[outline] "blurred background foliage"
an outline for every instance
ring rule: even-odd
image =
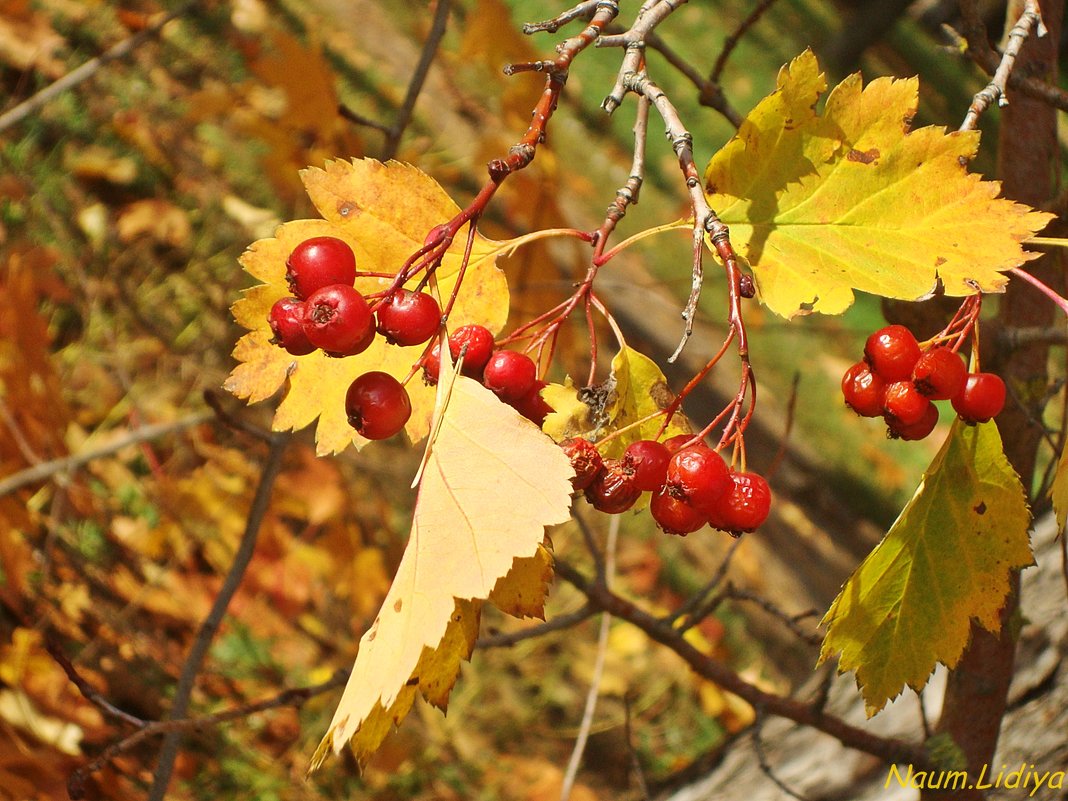
[[[131,729],[106,718],[77,692],[47,648],[57,649],[113,704],[145,720],[165,716],[185,655],[233,557],[267,450],[259,439],[205,412],[205,392],[246,427],[267,424],[266,408],[243,410],[219,393],[237,334],[227,307],[250,282],[236,264],[243,248],[282,221],[312,215],[297,171],[330,158],[378,156],[382,131],[353,123],[339,107],[390,125],[433,17],[427,3],[360,0],[206,0],[187,4],[159,35],[0,133],[0,480],[52,459],[98,450],[150,424],[173,430],[3,494],[0,506],[0,799],[64,799],[66,776]],[[182,753],[171,798],[556,799],[594,662],[595,620],[573,631],[476,653],[454,692],[448,717],[420,706],[362,776],[344,760],[305,781],[306,761],[334,711],[335,693],[194,733]],[[389,441],[337,459],[315,459],[306,431],[289,448],[250,570],[196,685],[194,713],[209,714],[322,680],[351,664],[359,636],[373,617],[403,549],[413,497],[406,487],[419,454],[407,443]],[[750,318],[762,407],[752,461],[761,469],[793,459],[772,481],[782,499],[767,532],[743,540],[729,579],[796,614],[824,608],[840,582],[893,518],[940,441],[888,443],[881,429],[844,412],[837,381],[881,316],[878,302],[863,296],[846,316],[783,322],[754,308]],[[953,2],[778,0],[744,37],[723,73],[722,93],[741,114],[773,88],[777,68],[807,46],[815,50],[833,82],[858,67],[867,75],[922,75],[920,124],[956,126],[983,79],[940,29],[956,17]],[[520,22],[553,17],[564,5],[546,0],[467,0],[456,3],[443,45],[397,155],[438,179],[462,206],[483,179],[485,162],[519,139],[542,85],[538,76],[503,77],[503,63],[547,57],[556,38],[519,34]],[[708,764],[754,714],[744,703],[693,677],[680,660],[622,624],[612,628],[602,698],[577,799],[638,797],[633,764],[655,788]],[[619,51],[591,50],[578,58],[547,144],[531,167],[506,182],[482,227],[492,237],[557,226],[594,228],[630,168],[632,103],[608,118],[598,107],[619,66]],[[178,6],[152,0],[0,0],[0,113]],[[650,240],[602,273],[604,294],[638,347],[663,364],[681,330],[678,314],[690,281],[687,237],[669,233]],[[728,544],[706,532],[670,540],[638,513],[624,518],[618,585],[651,609],[668,610],[717,571]],[[813,651],[752,605],[726,603],[690,636],[752,678],[784,691],[811,671]],[[584,268],[585,251],[571,244],[537,243],[509,260],[514,325],[555,303]],[[704,76],[753,3],[709,0],[685,5],[658,31],[665,45]],[[652,125],[646,185],[618,237],[683,216],[687,207],[673,155]],[[658,52],[649,52],[649,70],[678,105],[703,164],[734,130]],[[150,738],[112,761],[89,781],[92,799],[141,798],[154,766],[159,742]],[[671,381],[677,390],[721,335],[723,280],[715,274],[706,283],[703,324]],[[703,423],[730,375],[722,375],[687,411]],[[568,526],[553,534],[556,550],[580,561],[582,539]],[[578,330],[562,352],[560,372],[582,373]],[[549,615],[578,610],[582,599],[557,585]],[[984,6],[993,36],[999,33],[1005,4]],[[512,630],[525,624],[490,617],[483,633]],[[986,147],[973,167],[990,175],[994,153]],[[997,113],[984,116],[985,137],[996,137]]]

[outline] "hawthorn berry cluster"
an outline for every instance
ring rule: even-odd
[[[844,375],[841,385],[845,401],[860,417],[884,417],[890,437],[908,440],[924,439],[934,429],[939,417],[938,409],[932,401],[949,400],[960,418],[970,424],[989,421],[1002,410],[1005,399],[1005,385],[999,377],[990,373],[969,373],[963,359],[952,348],[942,345],[932,345],[923,350],[910,330],[900,325],[889,325],[871,334],[866,341],[863,360],[851,366]]]
[[[576,473],[572,481],[575,491],[582,491],[590,504],[600,511],[616,515],[631,508],[643,492],[651,492],[650,512],[660,528],[668,533],[684,536],[698,530],[707,524],[736,536],[755,529],[765,521],[770,510],[771,492],[766,480],[760,474],[732,470],[717,452],[690,434],[679,434],[664,441],[642,440],[630,444],[619,459],[603,459],[595,444],[583,438],[568,439],[561,444]]]

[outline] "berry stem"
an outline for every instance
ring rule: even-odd
[[[1046,284],[1032,274],[1018,268],[1011,268],[1009,272],[1033,286],[1045,295],[1064,313],[1068,316],[1068,300],[1061,296]]]

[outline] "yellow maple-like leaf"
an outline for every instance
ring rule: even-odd
[[[409,711],[417,687],[429,701],[443,707],[462,660],[469,656],[478,625],[479,602],[487,597],[515,614],[540,614],[548,578],[548,553],[542,545],[546,526],[564,522],[569,518],[572,469],[568,459],[550,438],[474,380],[458,375],[444,358],[438,392],[449,400],[440,402],[421,476],[411,535],[392,586],[372,627],[362,638],[354,669],[329,729],[312,762],[316,769],[331,751],[338,752],[350,741],[358,759],[364,762],[388,732]]]
[[[813,54],[807,50],[780,71],[776,91],[757,104],[734,137],[711,160],[704,175],[708,202],[729,227],[733,246],[752,266],[761,300],[786,318],[803,312],[842,313],[853,301],[853,289],[913,301],[933,292],[939,279],[948,296],[1000,291],[1008,280],[1001,273],[1037,256],[1020,245],[1053,218],[998,196],[1000,184],[966,172],[979,144],[978,132],[949,132],[935,126],[909,130],[918,104],[918,79],[878,78],[863,88],[859,73],[846,78],[829,94],[822,116],[815,107],[827,84]]]
[[[434,180],[411,165],[364,160],[328,162],[325,169],[310,168],[301,173],[309,196],[325,219],[293,221],[280,226],[273,238],[257,241],[242,255],[241,262],[250,275],[264,283],[249,290],[231,309],[237,322],[251,331],[239,340],[233,355],[239,362],[225,383],[227,389],[250,403],[267,399],[285,385],[286,391],[273,419],[274,430],[299,429],[317,420],[317,449],[320,454],[340,452],[350,443],[367,444],[347,423],[343,398],[351,381],[370,370],[383,370],[402,380],[422,354],[422,346],[404,348],[387,344],[380,337],[360,355],[337,359],[318,351],[297,357],[272,344],[267,317],[273,303],[290,294],[285,279],[285,262],[294,247],[309,237],[329,235],[345,240],[353,249],[360,271],[394,274],[420,246],[430,229],[454,217],[460,210]],[[491,241],[476,233],[470,264],[449,321],[451,327],[477,322],[496,332],[502,328],[508,315],[508,287],[495,261],[512,244]],[[413,411],[405,430],[414,442],[427,435],[434,404],[434,391],[417,377],[407,385]],[[447,298],[455,285],[466,237],[463,231],[436,272],[442,298]],[[388,288],[391,279],[360,277],[355,285],[364,295]]]

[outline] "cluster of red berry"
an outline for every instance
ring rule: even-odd
[[[651,492],[650,513],[664,532],[680,535],[692,533],[707,524],[735,535],[754,530],[766,520],[770,509],[771,493],[766,481],[760,474],[731,470],[718,453],[702,442],[691,443],[692,434],[679,434],[664,441],[640,440],[629,445],[620,459],[605,460],[591,441],[574,437],[561,443],[576,473],[572,483],[576,491],[583,491],[587,500],[599,511],[612,514],[620,513],[632,507],[643,491]]]
[[[866,417],[884,417],[891,437],[907,440],[920,440],[932,432],[938,420],[938,410],[932,401],[950,400],[955,411],[967,423],[987,422],[1002,410],[1005,399],[1005,385],[998,376],[988,373],[969,373],[962,358],[951,348],[937,345],[923,350],[911,332],[902,325],[890,325],[871,334],[866,342],[863,360],[850,367],[842,379],[842,390],[846,403],[859,415]]]

